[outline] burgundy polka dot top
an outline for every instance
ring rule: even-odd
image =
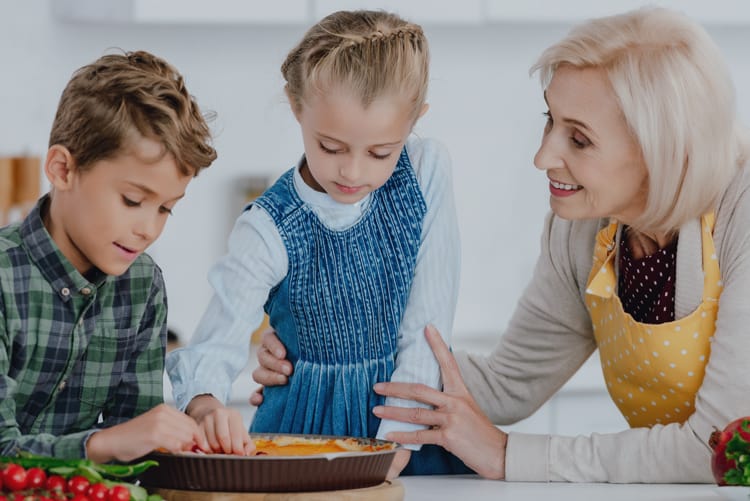
[[[625,312],[631,315],[638,323],[659,324],[673,321],[675,316],[675,287],[677,238],[668,246],[640,259],[634,259],[626,242],[624,227],[620,245],[618,295],[621,301]]]

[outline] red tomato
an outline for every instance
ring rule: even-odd
[[[47,479],[47,475],[43,469],[36,467],[32,467],[27,470],[27,487],[31,489],[38,489],[43,487]]]
[[[108,489],[105,485],[101,483],[93,484],[89,487],[87,494],[91,501],[107,501]]]
[[[48,491],[55,491],[64,492],[66,488],[66,483],[65,479],[61,476],[57,475],[50,475],[46,481],[45,486]]]
[[[126,486],[120,485],[115,485],[109,489],[108,494],[108,501],[130,501],[130,492]]]
[[[26,487],[27,481],[27,472],[22,466],[15,464],[9,464],[2,473],[4,487],[11,491],[21,491]]]
[[[734,420],[730,423],[721,431],[716,430],[710,435],[709,444],[713,450],[711,466],[714,477],[718,485],[726,485],[725,476],[726,472],[736,467],[735,461],[731,459],[727,459],[725,450],[728,442],[733,437],[736,431],[745,441],[750,441],[750,432],[746,429],[742,428],[742,423],[750,420],[750,417],[745,417]]]
[[[90,501],[88,497],[82,494],[76,494],[72,500],[70,501]]]
[[[90,484],[88,480],[84,477],[80,475],[76,475],[68,479],[67,482],[68,491],[76,495],[80,494],[85,496],[88,490]]]

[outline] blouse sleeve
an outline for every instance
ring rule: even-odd
[[[438,364],[424,336],[424,328],[431,323],[440,331],[446,342],[450,342],[458,290],[460,270],[460,244],[452,186],[450,158],[443,144],[431,139],[412,138],[407,144],[407,152],[415,170],[427,207],[412,285],[403,318],[399,329],[398,352],[395,369],[390,381],[420,383],[436,388],[440,387],[440,373]],[[413,431],[424,426],[388,420],[382,420],[377,436],[383,439],[390,431]],[[388,397],[385,404],[405,407],[423,406],[417,402]],[[407,445],[413,449],[419,449],[419,445]]]

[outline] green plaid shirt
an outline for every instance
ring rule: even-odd
[[[126,273],[118,277],[108,276],[96,269],[84,276],[64,257],[42,224],[41,211],[49,205],[45,195],[23,222],[0,228],[0,408],[0,454],[8,455],[20,450],[60,457],[85,457],[85,442],[97,429],[121,423],[163,402],[163,371],[166,337],[167,306],[163,279],[159,267],[145,254],[138,257]]]

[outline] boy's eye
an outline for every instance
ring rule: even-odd
[[[124,204],[128,207],[139,207],[141,204],[141,202],[137,202],[128,198],[125,196],[122,197]]]

